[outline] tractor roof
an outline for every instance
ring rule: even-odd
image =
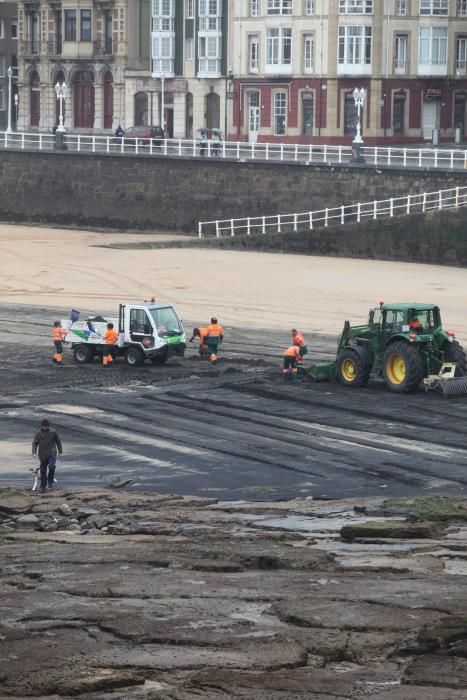
[[[413,302],[409,303],[405,302],[403,303],[391,303],[382,305],[383,310],[398,310],[405,311],[409,309],[413,309],[419,311],[428,310],[432,309],[437,308],[437,305],[428,303],[419,303]]]

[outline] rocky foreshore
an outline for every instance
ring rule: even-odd
[[[0,697],[6,698],[159,699],[187,700],[197,698],[303,699],[378,698],[382,700],[450,700],[467,697],[467,499],[436,496],[415,499],[324,501],[307,499],[279,502],[222,503],[209,499],[108,490],[59,490],[42,495],[15,489],[0,489]]]

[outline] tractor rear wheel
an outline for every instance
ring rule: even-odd
[[[372,365],[370,354],[365,349],[360,352],[352,348],[347,347],[340,352],[337,358],[337,375],[340,382],[345,385],[351,387],[362,387],[366,385],[369,379]]]
[[[411,393],[416,391],[424,376],[424,372],[421,355],[415,346],[410,345],[403,341],[398,341],[390,344],[385,351],[383,361],[383,375],[386,383],[392,391],[400,393]]]
[[[462,346],[460,345],[458,341],[454,340],[453,342],[446,342],[443,346],[444,362],[456,362],[456,370],[455,375],[456,377],[465,376],[467,373],[467,361],[465,353]]]

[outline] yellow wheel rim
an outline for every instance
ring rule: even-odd
[[[388,378],[392,384],[401,384],[404,380],[406,376],[407,371],[406,366],[404,359],[399,354],[393,354],[388,357],[386,367],[386,371]]]
[[[345,381],[351,382],[355,379],[357,372],[357,367],[355,361],[351,359],[346,359],[342,361],[341,368],[341,374]]]

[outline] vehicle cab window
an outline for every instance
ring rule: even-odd
[[[138,335],[151,335],[153,331],[152,325],[148,316],[144,309],[131,309],[130,314],[130,333]]]

